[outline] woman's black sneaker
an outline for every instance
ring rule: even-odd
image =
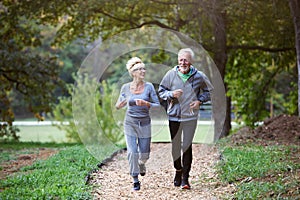
[[[137,191],[140,190],[140,182],[137,182],[133,184],[133,190]]]
[[[139,164],[140,174],[141,176],[145,176],[146,172],[146,169],[145,164]]]

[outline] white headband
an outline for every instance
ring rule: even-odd
[[[130,70],[132,72],[137,69],[141,67],[144,67],[145,66],[144,63],[140,62],[138,62],[134,64],[130,67],[129,71]]]

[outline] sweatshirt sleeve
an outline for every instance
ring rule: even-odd
[[[152,107],[159,107],[160,105],[160,103],[154,87],[153,84],[150,84],[150,96],[151,100],[150,105]]]
[[[213,87],[210,81],[207,76],[203,73],[199,71],[198,74],[199,72],[202,78],[200,79],[202,79],[201,84],[202,93],[198,95],[198,100],[202,102],[206,102],[210,100],[211,99],[210,97],[210,93],[213,89]]]
[[[158,93],[160,98],[164,100],[172,99],[173,98],[173,94],[171,90],[171,76],[172,70],[168,71],[166,75],[163,78],[159,86]]]

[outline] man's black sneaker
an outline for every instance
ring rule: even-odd
[[[182,170],[176,170],[176,172],[174,180],[174,186],[179,187],[181,185],[182,177]]]
[[[133,190],[137,191],[140,190],[140,182],[137,182],[133,184]]]
[[[146,169],[145,164],[139,164],[140,174],[141,176],[145,176],[146,172]]]
[[[181,189],[190,189],[191,188],[189,183],[188,180],[183,179],[181,185]]]

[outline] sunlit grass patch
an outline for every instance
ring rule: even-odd
[[[94,158],[85,148],[83,145],[77,145],[75,146],[71,146],[60,151],[55,155],[46,160],[40,160],[34,163],[33,165],[24,167],[16,175],[9,177],[5,180],[0,181],[1,188],[0,199],[90,199],[90,186],[86,184],[85,178],[91,170],[95,169],[99,161]],[[110,151],[110,149],[103,149],[103,155]]]
[[[259,146],[254,144],[250,144],[242,146],[227,146],[222,143],[222,159],[217,166],[217,170],[220,178],[223,182],[227,182],[235,185],[237,190],[233,196],[237,199],[253,199],[276,198],[290,197],[296,195],[300,195],[300,192],[298,186],[300,182],[299,179],[299,171],[300,167],[299,160],[297,160],[298,154],[300,147],[296,146]]]

